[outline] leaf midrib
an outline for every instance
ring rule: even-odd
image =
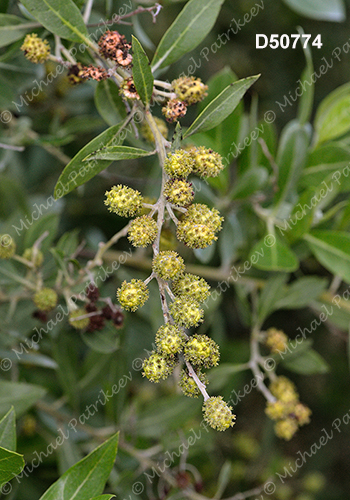
[[[345,253],[339,249],[333,246],[332,246],[318,238],[309,234],[304,236],[304,240],[305,239],[310,242],[316,244],[317,241],[317,245],[321,247],[322,249],[326,250],[331,253],[344,259],[345,260],[350,262],[350,255]]]

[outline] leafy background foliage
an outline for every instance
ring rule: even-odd
[[[256,320],[265,329],[271,326],[283,329],[292,340],[304,327],[313,330],[299,348],[278,364],[278,372],[294,379],[302,398],[313,410],[312,422],[287,443],[278,441],[264,412],[264,398],[253,389],[236,405],[237,425],[223,436],[210,431],[189,448],[187,461],[199,470],[207,497],[225,498],[263,483],[321,438],[323,428],[334,431],[333,439],[309,460],[288,482],[296,499],[339,499],[349,492],[348,424],[337,433],[331,423],[348,412],[348,339],[350,312],[346,291],[350,282],[349,207],[349,176],[342,175],[339,185],[333,175],[349,165],[349,55],[342,51],[340,60],[298,101],[282,111],[277,103],[293,93],[303,70],[307,77],[349,39],[345,5],[339,1],[265,1],[263,10],[206,60],[203,49],[215,43],[219,34],[227,32],[231,19],[241,20],[255,2],[166,2],[154,25],[147,13],[133,19],[134,27],[122,26],[121,30],[133,43],[135,66],[139,71],[139,86],[144,85],[143,103],[149,103],[151,74],[143,74],[142,60],[149,59],[170,82],[196,61],[197,75],[210,85],[208,98],[182,120],[188,142],[211,147],[230,160],[230,167],[208,185],[199,181],[196,199],[217,207],[225,215],[225,225],[217,244],[193,254],[182,248],[187,261],[217,289],[217,283],[227,279],[232,263],[238,268],[264,245],[266,234],[274,230],[277,242],[238,283],[210,303],[200,333],[207,333],[221,345],[222,364],[211,372],[210,392],[220,391],[226,399],[251,383],[251,373],[240,368],[249,358],[249,331],[253,322],[251,288],[255,287]],[[70,436],[27,477],[12,481],[12,491],[2,497],[9,499],[54,499],[63,483],[67,485],[64,498],[71,498],[81,486],[80,498],[138,497],[132,487],[149,465],[135,451],[158,447],[156,453],[176,450],[200,424],[200,403],[178,395],[172,382],[155,386],[144,380],[132,362],[144,357],[162,320],[156,293],[152,293],[147,308],[134,315],[126,315],[123,329],[104,331],[102,335],[78,334],[64,320],[53,327],[41,340],[39,349],[29,349],[18,358],[13,351],[41,325],[32,315],[35,307],[30,300],[21,300],[9,322],[9,303],[0,303],[1,358],[11,360],[14,370],[0,372],[0,459],[11,465],[1,469],[1,484],[10,480],[26,462],[55,442],[58,428]],[[123,221],[105,212],[102,195],[111,184],[128,183],[150,197],[157,196],[158,165],[148,146],[128,133],[123,145],[97,160],[96,177],[62,199],[53,200],[55,186],[65,165],[75,165],[94,152],[104,136],[105,146],[127,117],[116,88],[109,80],[70,88],[62,73],[34,97],[30,89],[56,69],[54,63],[34,67],[19,50],[24,34],[32,29],[15,26],[35,22],[17,1],[3,1],[1,6],[0,27],[0,109],[13,112],[16,120],[1,124],[1,142],[26,148],[21,152],[6,149],[0,150],[0,232],[14,235],[20,251],[32,245],[47,228],[49,235],[43,242],[45,283],[53,284],[58,267],[64,270],[79,263],[68,260],[83,239],[86,243],[81,258],[91,258],[99,245],[122,227]],[[88,33],[79,14],[84,2],[66,2],[69,24],[58,22],[56,15],[42,17],[40,0],[28,0],[21,2],[46,29],[34,28],[53,43],[51,30],[71,42],[83,42]],[[302,50],[255,50],[255,33],[295,33],[297,24],[307,33],[322,34],[323,49],[304,54]],[[100,286],[102,295],[113,297],[122,280],[147,276],[150,262],[148,253],[131,258]],[[114,384],[121,384],[117,393],[76,432],[68,424]],[[264,125],[260,137],[279,168],[280,176],[274,180],[274,164],[259,140],[253,140],[233,162],[232,143],[239,144],[257,127]],[[95,0],[90,22],[95,24],[117,12],[123,2]],[[321,200],[299,221],[281,234],[275,222],[287,220],[316,195]],[[15,292],[18,286],[11,277],[21,272],[17,264],[1,262],[1,288]],[[185,50],[192,51],[177,61],[177,47],[168,53],[163,47],[176,39],[178,32],[184,33]],[[209,122],[208,102],[224,102],[225,120]],[[326,485],[314,494],[306,485],[312,471],[321,472]],[[105,266],[109,266],[130,248],[124,239],[106,257]],[[234,83],[240,99],[248,91],[239,104],[235,93],[226,89],[234,80],[262,74],[251,88],[246,81]],[[310,328],[327,306],[334,313],[317,328]],[[13,229],[21,220],[33,222],[18,237]],[[38,221],[30,219],[36,204],[46,206]],[[147,151],[142,159],[130,161],[131,149]],[[276,122],[268,124],[262,119],[270,109],[276,114]],[[332,301],[336,289],[344,298],[339,309]],[[206,4],[212,11],[212,18],[205,17],[200,6]],[[327,195],[321,194],[323,181],[334,187]],[[163,35],[184,6],[186,12],[176,20],[172,30]],[[289,498],[278,491],[264,498]],[[198,15],[197,26],[190,27],[194,12]],[[272,209],[273,220],[262,209]],[[117,442],[119,429],[121,434],[116,462]],[[106,480],[108,494],[101,497]],[[17,419],[17,448],[15,429],[15,415]],[[139,498],[148,498],[146,490]]]

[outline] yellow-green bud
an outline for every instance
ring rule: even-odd
[[[298,394],[296,390],[295,386],[292,381],[290,381],[287,377],[281,376],[275,379],[270,385],[270,391],[276,398],[285,403],[298,402]]]
[[[181,297],[174,300],[174,302],[170,304],[170,311],[173,317],[176,324],[183,327],[188,328],[196,326],[203,321],[204,311],[200,307],[199,303],[190,299],[185,298]]]
[[[294,407],[294,403],[286,403],[282,401],[278,400],[275,402],[268,402],[266,407],[265,412],[268,417],[273,420],[277,420],[285,418],[290,414],[293,412]]]
[[[304,477],[302,481],[303,487],[308,491],[312,493],[316,493],[324,488],[326,482],[325,478],[323,474],[317,471],[313,471],[308,473],[304,476]]]
[[[145,359],[143,363],[143,370],[142,375],[149,379],[151,381],[157,383],[162,379],[166,379],[173,371],[175,364],[172,358],[165,356],[153,351],[149,358]]]
[[[184,356],[186,360],[196,365],[202,365],[207,368],[218,365],[219,360],[220,356],[219,349],[218,345],[211,339],[205,335],[201,335],[195,334],[189,338],[185,345],[184,350]]]
[[[184,220],[178,223],[176,237],[177,235],[178,240],[182,242],[189,247],[194,249],[205,248],[211,245],[217,238],[212,228],[207,226],[203,224],[198,224],[191,221]]]
[[[287,349],[288,338],[284,332],[275,328],[271,328],[267,330],[266,335],[266,339],[265,343],[267,347],[271,350],[272,353],[276,353],[283,352]]]
[[[12,237],[8,234],[0,234],[0,259],[10,259],[15,253],[16,249],[16,245]]]
[[[287,419],[280,420],[275,424],[274,428],[276,436],[285,440],[288,441],[291,439],[298,429],[298,425],[296,420],[292,418],[285,418]]]
[[[166,172],[170,176],[176,178],[185,178],[193,171],[194,161],[191,154],[187,150],[179,149],[174,152],[169,154],[165,161],[164,168]]]
[[[113,186],[111,190],[105,193],[107,197],[104,203],[108,206],[108,210],[117,214],[125,217],[139,215],[142,209],[142,201],[143,201],[141,193],[138,191],[123,185],[116,185],[118,186]]]
[[[194,198],[194,193],[192,189],[192,184],[182,179],[171,179],[166,182],[164,189],[164,194],[166,199],[172,204],[182,207],[186,207],[191,204]]]
[[[85,309],[76,309],[78,310],[71,311],[69,315],[69,321],[70,325],[79,330],[85,328],[89,325],[90,321],[89,317],[84,317],[87,313]]]
[[[43,264],[44,257],[43,253],[38,249],[33,247],[26,249],[23,254],[23,258],[33,263],[35,267],[39,267]]]
[[[173,251],[161,251],[153,260],[152,266],[152,270],[161,278],[166,280],[170,279],[174,279],[180,275],[182,275],[185,269],[185,265],[183,259],[177,252]]]
[[[34,33],[26,35],[26,36],[22,45],[21,49],[24,53],[25,57],[30,61],[34,63],[44,63],[48,58],[50,54],[50,48],[49,44],[47,40],[43,40],[39,38],[37,34]]]
[[[147,215],[144,215],[133,220],[128,231],[128,238],[131,243],[136,247],[145,247],[153,243],[157,235],[157,224],[155,220],[151,217]]]
[[[175,295],[179,297],[188,297],[198,302],[204,302],[210,295],[210,286],[204,279],[190,273],[186,273],[174,281],[172,285],[172,290]]]
[[[153,134],[150,127],[146,121],[145,120],[142,124],[141,129],[141,133],[144,138],[147,142],[153,143],[155,142]],[[168,136],[168,128],[165,121],[160,118],[156,117],[154,117],[157,126],[159,131],[166,140]]]
[[[48,288],[43,288],[43,289],[36,293],[34,296],[33,300],[38,309],[45,312],[48,312],[55,308],[57,304],[58,298],[57,294],[54,289]]]
[[[199,204],[197,203],[190,206],[187,211],[183,219],[187,221],[193,221],[194,223],[201,224],[205,225],[209,227],[215,232],[220,231],[222,227],[223,217],[221,217],[219,212],[216,208],[210,209],[206,204]]]
[[[203,403],[203,407],[204,419],[211,427],[220,431],[224,431],[235,424],[236,416],[232,414],[232,407],[227,405],[221,396],[216,397],[211,397]]]
[[[173,89],[177,96],[188,105],[194,104],[203,100],[207,95],[208,86],[202,83],[201,79],[193,76],[189,77],[185,76],[177,79],[172,82]]]
[[[184,395],[197,398],[200,394],[200,391],[196,383],[193,378],[186,370],[182,370],[180,375],[180,379],[179,386]],[[196,374],[201,382],[206,386],[207,386],[209,382],[207,376],[203,373],[198,370]]]
[[[175,326],[168,324],[161,326],[158,330],[156,334],[155,341],[157,347],[157,351],[161,354],[169,356],[172,356],[182,351],[184,345],[186,340],[186,336],[182,330]]]
[[[202,177],[214,177],[218,176],[224,167],[221,155],[211,149],[208,149],[202,146],[203,147],[195,148],[191,149],[190,152],[194,159],[194,164],[193,173],[197,174]]]
[[[301,403],[297,403],[294,408],[293,412],[294,414],[297,419],[299,427],[309,423],[310,421],[311,410],[305,405]]]
[[[121,305],[124,309],[132,311],[136,311],[138,307],[142,307],[147,300],[149,296],[149,292],[146,285],[142,280],[132,279],[131,282],[124,281],[121,286],[117,291],[117,297]]]

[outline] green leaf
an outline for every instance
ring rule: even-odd
[[[115,82],[111,79],[107,79],[97,83],[94,99],[96,107],[100,115],[109,126],[118,125],[126,116],[125,106],[119,93],[119,89]]]
[[[258,315],[259,323],[261,326],[264,321],[275,308],[275,304],[281,294],[281,289],[287,280],[287,274],[282,273],[271,276],[268,280],[260,295],[258,303]]]
[[[232,463],[228,460],[226,460],[221,469],[219,475],[217,482],[217,490],[213,498],[216,499],[220,499],[222,496],[231,478],[232,468]]]
[[[117,433],[64,473],[42,496],[39,500],[85,500],[94,496],[101,495],[114,463],[117,451],[119,433]]]
[[[25,19],[12,15],[0,14],[0,47],[3,47],[12,43],[24,37],[25,33],[30,30],[30,26],[26,28]]]
[[[133,63],[133,78],[136,89],[143,103],[147,106],[149,105],[152,96],[153,88],[153,80],[154,80],[152,72],[148,58],[143,48],[138,40],[133,35],[132,37]]]
[[[45,395],[46,389],[42,387],[35,385],[25,383],[21,383],[5,381],[0,381],[0,414],[5,414],[13,405],[17,416],[24,413],[26,411]]]
[[[300,98],[298,110],[298,119],[301,125],[303,125],[309,121],[312,113],[314,100],[314,92],[315,84],[314,86],[313,76],[314,70],[311,49],[308,43],[305,48],[303,44],[302,45],[306,62],[306,67],[303,72],[300,79],[304,84],[303,90],[302,94]],[[299,27],[298,31],[300,35],[303,35],[304,33],[303,29]],[[311,85],[308,83],[311,82]]]
[[[278,190],[275,199],[275,204],[279,205],[284,201],[293,201],[296,196],[296,186],[303,169],[306,163],[308,146],[309,146],[310,134],[309,127],[302,125],[296,121],[292,121],[287,124],[282,133],[276,160],[278,167],[278,178],[277,182]]]
[[[0,486],[5,484],[19,474],[23,469],[25,464],[23,456],[16,453],[8,450],[0,446]]]
[[[317,133],[317,145],[323,142],[331,140],[344,134],[350,130],[350,83],[341,86],[332,92],[322,101],[317,110],[315,118],[314,126]]]
[[[119,340],[120,334],[112,324],[108,324],[107,326],[100,331],[91,332],[82,332],[81,334],[82,338],[86,345],[95,351],[105,354],[111,353],[116,351],[119,347],[120,342]]]
[[[299,14],[313,19],[326,21],[341,22],[345,20],[346,18],[345,6],[342,0],[283,0],[286,5]]]
[[[239,178],[235,185],[232,195],[231,194],[232,199],[242,199],[247,198],[253,194],[264,186],[268,178],[268,174],[267,170],[263,167],[255,167],[248,170]]]
[[[89,46],[93,45],[87,37],[88,33],[81,14],[79,10],[72,0],[22,0],[22,3],[33,16],[36,19],[48,30],[65,39],[75,42],[83,42]]]
[[[310,303],[318,298],[326,289],[328,280],[325,278],[320,278],[311,276],[309,277],[303,277],[295,281],[287,287],[283,297],[278,300],[275,304],[275,309],[294,309],[307,307]]]
[[[239,80],[231,84],[222,91],[216,98],[211,101],[195,120],[187,130],[184,135],[184,138],[188,137],[196,133],[212,129],[219,124],[233,112],[246,92],[259,77],[261,75],[258,75]]]
[[[295,254],[279,238],[272,235],[267,235],[255,245],[251,251],[249,259],[256,268],[267,271],[279,271],[292,272],[296,270],[299,266],[298,260]]]
[[[173,23],[166,32],[159,43],[152,62],[153,70],[166,66],[178,60],[185,54],[197,47],[210,31],[212,29],[224,0],[190,0],[185,6]]]
[[[311,250],[319,262],[327,269],[334,274],[342,278],[345,282],[350,283],[350,234],[345,232],[316,230],[304,236]]]
[[[55,213],[48,213],[38,218],[28,229],[25,234],[24,243],[25,248],[32,247],[36,240],[46,231],[48,232],[48,235],[43,239],[40,247],[43,252],[46,252],[49,248],[54,240],[57,234],[59,222],[59,215]],[[41,213],[39,205],[39,209],[35,209],[35,218],[38,211],[38,215]]]
[[[11,451],[16,451],[16,421],[15,412],[12,406],[7,413],[0,421],[0,446],[7,449]]]
[[[296,353],[296,356],[292,356],[285,360],[281,362],[284,367],[293,372],[304,375],[310,375],[327,373],[329,371],[329,367],[325,360],[313,349],[309,349],[300,353]]]
[[[112,498],[116,498],[116,495],[112,495],[106,494],[105,495],[101,495],[96,497],[91,498],[90,500],[111,500]]]
[[[297,202],[293,208],[289,216],[279,223],[279,230],[281,235],[285,234],[288,241],[293,242],[299,239],[307,232],[308,232],[312,224],[317,204],[315,195],[316,195],[315,189],[306,189],[300,196]]]
[[[60,176],[54,190],[55,199],[59,199],[73,190],[77,187],[85,183],[110,165],[111,161],[107,160],[92,161],[91,165],[87,163],[83,163],[83,160],[90,154],[102,148],[110,145],[118,141],[118,135],[128,122],[129,118],[128,118],[123,122],[109,128],[96,137],[80,150],[67,165]]]
[[[108,160],[113,161],[131,159],[135,159],[148,156],[155,154],[155,151],[148,151],[137,148],[126,146],[107,146],[96,152],[88,155],[82,161],[99,160]]]

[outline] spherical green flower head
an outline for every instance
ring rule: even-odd
[[[203,321],[204,311],[200,307],[199,303],[190,299],[177,298],[170,306],[170,312],[173,317],[176,324],[183,327],[188,328],[196,326]]]
[[[194,164],[193,173],[195,173],[202,177],[214,177],[218,176],[224,167],[221,155],[211,149],[208,149],[204,147],[200,147],[198,148],[193,148],[190,152],[194,159]]]
[[[294,406],[294,410],[293,413],[297,419],[299,427],[309,423],[310,422],[311,410],[306,406],[300,403],[298,403]]]
[[[203,83],[200,78],[184,76],[186,77],[181,77],[173,81],[172,84],[174,91],[178,97],[188,105],[192,105],[203,100],[207,95],[208,86]]]
[[[184,349],[184,353],[185,359],[195,365],[202,365],[207,368],[218,365],[219,360],[220,356],[219,349],[218,345],[211,339],[208,336],[195,334],[189,338],[185,345]]]
[[[107,199],[104,202],[107,207],[108,205],[108,210],[122,216],[126,217],[139,215],[142,209],[142,196],[140,192],[126,186],[120,185],[116,185],[118,186],[113,186],[111,190],[106,192]]]
[[[176,296],[185,298],[189,298],[198,302],[204,302],[210,295],[210,286],[204,279],[190,273],[186,273],[174,281],[172,285],[172,291]]]
[[[184,395],[197,398],[200,394],[200,391],[196,383],[186,370],[182,370],[181,372],[179,386]],[[206,386],[207,386],[209,382],[207,376],[203,373],[198,370],[196,374],[201,382]]]
[[[226,404],[221,396],[216,397],[211,397],[203,403],[203,407],[204,419],[211,427],[219,431],[224,431],[235,424],[236,416],[232,414],[232,408]]]
[[[284,332],[275,328],[271,328],[267,330],[266,335],[266,340],[265,342],[267,347],[270,349],[272,353],[284,352],[287,346],[288,340],[288,338]]]
[[[180,275],[182,275],[185,269],[185,265],[183,260],[181,256],[177,252],[173,251],[161,251],[153,260],[152,266],[152,270],[161,278],[166,280],[170,279],[174,279]]]
[[[193,171],[194,161],[191,154],[185,150],[179,149],[174,152],[169,154],[165,161],[164,168],[168,175],[175,178],[185,178]]]
[[[173,371],[175,364],[173,360],[169,357],[165,356],[153,351],[149,358],[145,359],[143,363],[143,370],[142,375],[149,379],[151,381],[157,383],[162,379],[166,379]]]
[[[163,355],[172,356],[182,351],[184,345],[186,340],[186,336],[182,330],[175,326],[168,324],[161,326],[158,330],[155,338],[155,342],[157,346],[157,351]]]
[[[56,307],[58,299],[57,293],[53,289],[49,288],[44,288],[35,294],[33,299],[35,304],[41,311],[48,312],[52,310],[52,309]]]
[[[26,35],[23,45],[21,46],[21,50],[23,51],[26,58],[30,61],[34,63],[44,63],[48,58],[50,54],[50,49],[49,44],[47,40],[43,40],[39,38],[37,34],[34,33]]]
[[[192,184],[182,179],[171,179],[166,182],[164,189],[164,194],[166,199],[171,203],[177,206],[186,207],[191,204],[194,198],[194,193],[192,189]]]
[[[8,234],[0,234],[0,259],[8,259],[12,258],[15,253],[16,249],[16,245],[12,237]]]
[[[39,267],[43,264],[44,257],[43,253],[38,249],[34,249],[33,247],[26,249],[23,254],[23,258],[33,263],[35,267]]]
[[[294,383],[287,378],[283,376],[279,376],[271,383],[269,388],[272,394],[279,400],[286,403],[293,402],[298,402],[298,394],[295,387]]]
[[[292,418],[287,418],[276,422],[274,428],[276,436],[285,440],[288,441],[292,438],[297,431],[298,429],[298,425],[296,420]]]
[[[209,227],[215,232],[220,231],[222,227],[223,217],[221,217],[219,212],[216,208],[210,209],[207,205],[198,203],[190,206],[187,211],[183,219],[184,221],[193,222],[197,224],[201,224]]]
[[[138,307],[142,307],[147,300],[149,296],[149,292],[146,285],[142,280],[132,279],[131,282],[124,281],[121,286],[117,291],[117,297],[122,307],[127,310],[132,311],[136,311]]]
[[[285,418],[290,414],[293,412],[295,405],[294,403],[286,403],[282,401],[278,400],[274,402],[268,402],[266,407],[265,412],[268,417],[273,420],[277,420]]]
[[[86,316],[87,312],[83,309],[78,309],[73,311],[72,311],[69,316],[69,321],[70,325],[79,330],[79,329],[83,329],[87,327],[89,325],[90,321],[89,317],[83,317],[81,316]]]
[[[157,234],[157,223],[153,218],[146,215],[144,215],[133,220],[130,226],[128,233],[128,238],[131,243],[136,247],[145,247],[153,243],[156,238]]]
[[[209,246],[218,239],[215,234],[214,230],[210,227],[206,225],[193,222],[186,219],[178,223],[176,236],[178,240],[182,242],[189,247],[195,249],[205,248]]]

